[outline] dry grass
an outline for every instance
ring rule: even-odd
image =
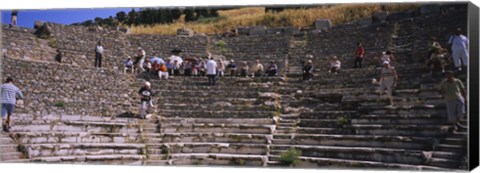
[[[301,27],[310,26],[318,19],[330,19],[334,25],[336,24],[347,23],[360,18],[368,17],[373,13],[382,11],[382,4],[343,4],[330,7],[322,7],[303,9],[291,9],[276,13],[277,12],[271,12],[265,13],[263,7],[252,7],[230,10],[219,11],[220,18],[214,22],[189,22],[187,23],[182,20],[177,21],[176,23],[151,26],[136,26],[132,27],[132,34],[164,34],[171,35],[176,34],[176,29],[185,27],[198,32],[211,34],[214,33],[218,33],[235,28],[238,26],[246,26],[263,25],[270,27],[292,26],[297,28]],[[418,7],[418,4],[388,4],[383,7],[387,10],[391,12],[407,10]]]

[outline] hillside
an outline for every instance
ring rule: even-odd
[[[188,28],[198,32],[210,34],[217,33],[233,29],[238,26],[245,26],[264,25],[268,27],[293,26],[294,27],[306,27],[312,25],[316,19],[324,18],[329,19],[335,24],[347,23],[354,20],[370,16],[373,13],[379,12],[383,10],[391,12],[408,10],[413,9],[419,6],[418,4],[411,4],[401,3],[397,4],[346,4],[327,7],[321,7],[301,9],[289,9],[279,12],[265,12],[265,7],[251,7],[229,10],[219,10],[219,17],[209,18],[204,18],[194,22],[184,22],[184,16],[174,23],[170,24],[162,24],[151,26],[132,26],[132,34],[158,34],[175,35],[177,28]]]

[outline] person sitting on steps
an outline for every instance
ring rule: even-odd
[[[337,74],[340,70],[341,66],[341,62],[338,60],[336,56],[333,56],[333,57],[330,63],[330,68],[328,72],[331,73]]]

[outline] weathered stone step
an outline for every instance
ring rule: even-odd
[[[98,143],[85,143],[63,144],[58,144],[54,143],[50,144],[45,143],[43,144],[28,144],[24,145],[25,149],[27,152],[29,158],[44,157],[66,156],[89,155],[99,155],[126,154],[126,155],[130,154],[134,155],[137,154],[141,154],[143,149],[146,146],[143,144],[132,144]]]
[[[271,134],[273,130],[273,125],[261,125],[251,124],[253,125],[245,124],[215,124],[210,124],[172,124],[167,126],[163,125],[160,129],[160,133],[182,133],[186,132],[209,133],[213,133],[217,132],[228,133],[240,133],[263,134]]]
[[[453,152],[457,152],[461,153],[462,152],[466,152],[467,150],[465,146],[463,145],[455,145],[443,144],[439,144],[435,146],[438,151],[446,151]]]
[[[298,134],[325,134],[340,135],[344,135],[353,134],[356,132],[350,129],[334,128],[328,128],[310,127],[299,127],[294,130],[296,130],[295,133]],[[286,132],[288,133],[292,132],[290,131],[291,132]]]
[[[243,154],[262,155],[266,154],[267,148],[265,144],[248,144],[242,143],[244,144],[230,143],[165,143],[156,147],[152,145],[148,146],[147,152],[151,154],[164,154],[165,150],[164,146],[167,145],[169,154],[182,153],[211,153],[234,154]]]
[[[145,155],[119,154],[117,155],[93,155],[73,156],[66,156],[46,157],[41,157],[30,159],[31,162],[42,162],[55,163],[76,162],[88,163],[91,162],[100,161],[102,162],[118,160],[125,161],[143,160],[147,157]]]
[[[343,122],[340,122],[343,120],[335,119],[304,119],[302,118],[298,124],[298,126],[303,127],[310,127],[329,128],[340,128]]]
[[[452,159],[459,159],[457,160],[461,159],[462,156],[463,158],[463,154],[461,153],[456,152],[452,151],[433,151],[431,157],[437,158]]]
[[[304,119],[335,119],[339,117],[345,116],[349,117],[351,116],[355,116],[360,113],[356,112],[358,111],[343,111],[337,110],[339,111],[322,111],[306,112],[302,112],[299,117],[299,118]]]
[[[202,123],[211,124],[209,123],[218,124],[269,124],[274,124],[274,120],[271,118],[176,118],[162,117],[160,121],[161,124],[173,124],[171,123],[178,124],[187,124],[198,123]]]
[[[149,144],[156,144],[164,142],[168,143],[170,142],[185,143],[194,142],[227,143],[238,143],[261,144],[266,144],[270,138],[268,134],[253,134],[235,133],[215,132],[209,133],[193,132],[188,133],[160,133],[154,136],[145,137],[145,142]]]
[[[126,124],[120,123],[102,123],[84,122],[80,122],[75,122],[56,123],[46,124],[14,124],[11,129],[11,132],[15,133],[18,132],[96,132],[113,133],[117,132],[124,133],[136,133],[140,130],[134,124],[130,126]]]
[[[399,118],[389,117],[385,118],[381,116],[372,117],[374,116],[370,117],[362,117],[362,119],[358,118],[351,119],[350,123],[353,124],[370,124],[391,125],[397,124],[412,125],[446,125],[446,119],[443,117],[423,117],[417,118],[419,117]]]
[[[159,116],[169,117],[173,117],[194,118],[269,118],[274,116],[273,111],[246,111],[248,110],[242,111],[227,111],[207,110],[162,110],[159,114],[161,115]]]
[[[442,145],[443,144],[452,145],[465,145],[467,143],[466,139],[462,138],[458,138],[458,137],[456,138],[452,137],[450,138],[446,138],[441,140]]]
[[[421,150],[411,150],[399,149],[383,148],[351,147],[327,146],[315,146],[293,145],[274,145],[271,150],[285,151],[292,147],[302,152],[302,156],[311,157],[329,158],[340,159],[346,159],[364,161],[375,161],[389,163],[418,164],[423,164],[426,158],[423,155]],[[272,155],[278,155],[274,154],[270,153]]]
[[[16,160],[21,159],[23,158],[23,154],[19,152],[8,152],[3,150],[3,149],[2,147],[2,152],[0,154],[0,159],[1,161],[12,160]]]
[[[374,148],[379,147],[383,147],[403,149],[422,150],[431,150],[434,142],[435,144],[435,138],[429,137],[416,137],[406,136],[384,135],[345,135],[323,134],[317,134],[313,133],[309,134],[300,134],[286,134],[282,135],[276,134],[274,135],[274,139],[291,139],[292,144],[311,145],[316,145],[314,146],[323,145],[331,146],[358,147],[370,147]]]
[[[160,104],[159,108],[161,107],[162,110],[166,109],[169,110],[185,110],[183,109],[190,110],[225,110],[234,111],[249,110],[266,111],[264,110],[270,111],[272,107],[260,105],[252,105],[238,104],[233,104],[229,102],[221,101],[211,103],[213,104],[189,103],[175,103],[170,102],[171,101],[170,99],[169,102],[158,102],[157,104]]]
[[[182,154],[170,154],[172,165],[207,165],[240,166],[261,166],[267,161],[267,157],[263,155],[252,155],[230,154],[226,154],[204,153]]]
[[[350,125],[344,125],[344,128],[348,128],[355,129],[355,133],[358,134],[369,135],[367,134],[376,135],[396,135],[419,136],[445,136],[451,127],[447,125],[389,125],[367,124],[352,124]]]
[[[449,168],[454,169],[459,169],[459,166],[461,162],[461,160],[456,160],[441,158],[430,158],[428,165],[439,167]]]
[[[363,161],[344,159],[321,158],[313,157],[300,157],[301,163],[298,164],[298,167],[307,167],[305,166],[313,167],[311,166],[320,167],[341,167],[346,169],[351,168],[370,168],[368,169],[377,168],[384,169],[386,168],[391,169],[414,170],[428,170],[445,171],[445,168],[439,167],[419,165],[400,164],[369,161]],[[268,160],[278,160],[280,156],[271,156]]]
[[[25,144],[31,144],[54,143],[133,143],[140,142],[144,136],[150,136],[150,134],[145,134],[139,135],[135,133],[97,133],[91,132],[93,133],[85,132],[54,132],[47,131],[43,132],[16,132],[17,139],[20,143]]]

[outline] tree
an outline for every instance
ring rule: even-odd
[[[212,17],[218,17],[219,16],[218,11],[218,9],[212,9],[209,11],[209,15],[207,16]]]
[[[188,22],[197,20],[196,15],[195,17],[195,12],[193,8],[186,8],[184,11],[185,17],[185,21]]]
[[[137,23],[137,14],[135,10],[135,9],[132,8],[132,9],[128,14],[127,24],[129,25],[133,25]]]
[[[116,19],[119,21],[117,22],[124,23],[125,23],[127,19],[127,16],[125,12],[121,11],[121,12],[116,13]]]

